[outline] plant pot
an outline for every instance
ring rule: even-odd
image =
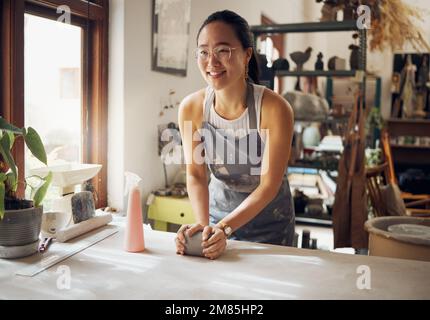
[[[6,210],[3,218],[0,222],[0,246],[6,247],[19,246],[23,246],[31,244],[39,240],[39,235],[41,228],[43,206],[15,210]]]

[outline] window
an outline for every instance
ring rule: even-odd
[[[0,41],[2,56],[0,60],[0,75],[1,79],[0,98],[0,111],[2,116],[17,126],[32,126],[41,134],[48,156],[49,166],[65,162],[102,163],[102,170],[92,182],[98,195],[98,207],[107,206],[107,111],[108,51],[108,0],[87,1],[75,0],[0,0]],[[24,171],[28,175],[29,169],[43,165],[26,152],[23,144],[18,144],[13,150],[20,174],[20,180],[24,180]],[[71,12],[71,25],[56,21],[65,12],[57,13],[57,7],[67,5]],[[18,195],[24,196],[24,190],[20,187]]]
[[[25,65],[24,71],[25,77],[24,87],[25,91],[24,104],[25,126],[31,126],[37,129],[44,143],[47,152],[49,165],[63,164],[65,162],[82,162],[82,98],[81,90],[82,84],[82,50],[81,46],[82,40],[82,31],[80,27],[66,24],[32,15],[25,14],[25,49],[24,53]],[[27,151],[25,159],[26,176],[30,173],[28,169],[38,167],[42,164]]]
[[[82,120],[82,94],[81,89],[83,85],[81,76],[82,70],[82,28],[29,14],[25,14],[24,27],[24,105],[25,127],[30,126],[37,129],[44,143],[48,158],[48,164],[52,166],[67,163],[82,163],[82,143],[83,139]],[[43,165],[25,148],[25,176],[30,176],[30,170]],[[51,195],[55,196],[55,189],[52,185],[47,197],[48,202]],[[50,210],[49,203],[45,203],[45,209]]]

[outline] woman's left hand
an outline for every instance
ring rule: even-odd
[[[204,256],[210,259],[216,259],[223,253],[225,249],[227,244],[227,240],[224,232],[221,228],[206,226],[203,235],[211,234],[210,238],[207,241],[204,237],[202,244],[204,248],[203,251]]]

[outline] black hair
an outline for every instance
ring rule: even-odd
[[[213,22],[220,21],[225,23],[231,26],[235,32],[237,37],[241,43],[244,49],[253,48],[253,52],[248,66],[248,74],[249,76],[255,84],[259,84],[259,68],[256,56],[253,38],[252,34],[251,34],[249,25],[247,21],[235,12],[228,10],[224,10],[215,12],[208,16],[201,26],[197,34],[197,43],[200,34],[203,28],[209,24]]]

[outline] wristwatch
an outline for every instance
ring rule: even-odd
[[[221,220],[218,224],[218,225],[223,231],[226,237],[228,238],[233,232],[232,228],[224,222],[222,221]]]

